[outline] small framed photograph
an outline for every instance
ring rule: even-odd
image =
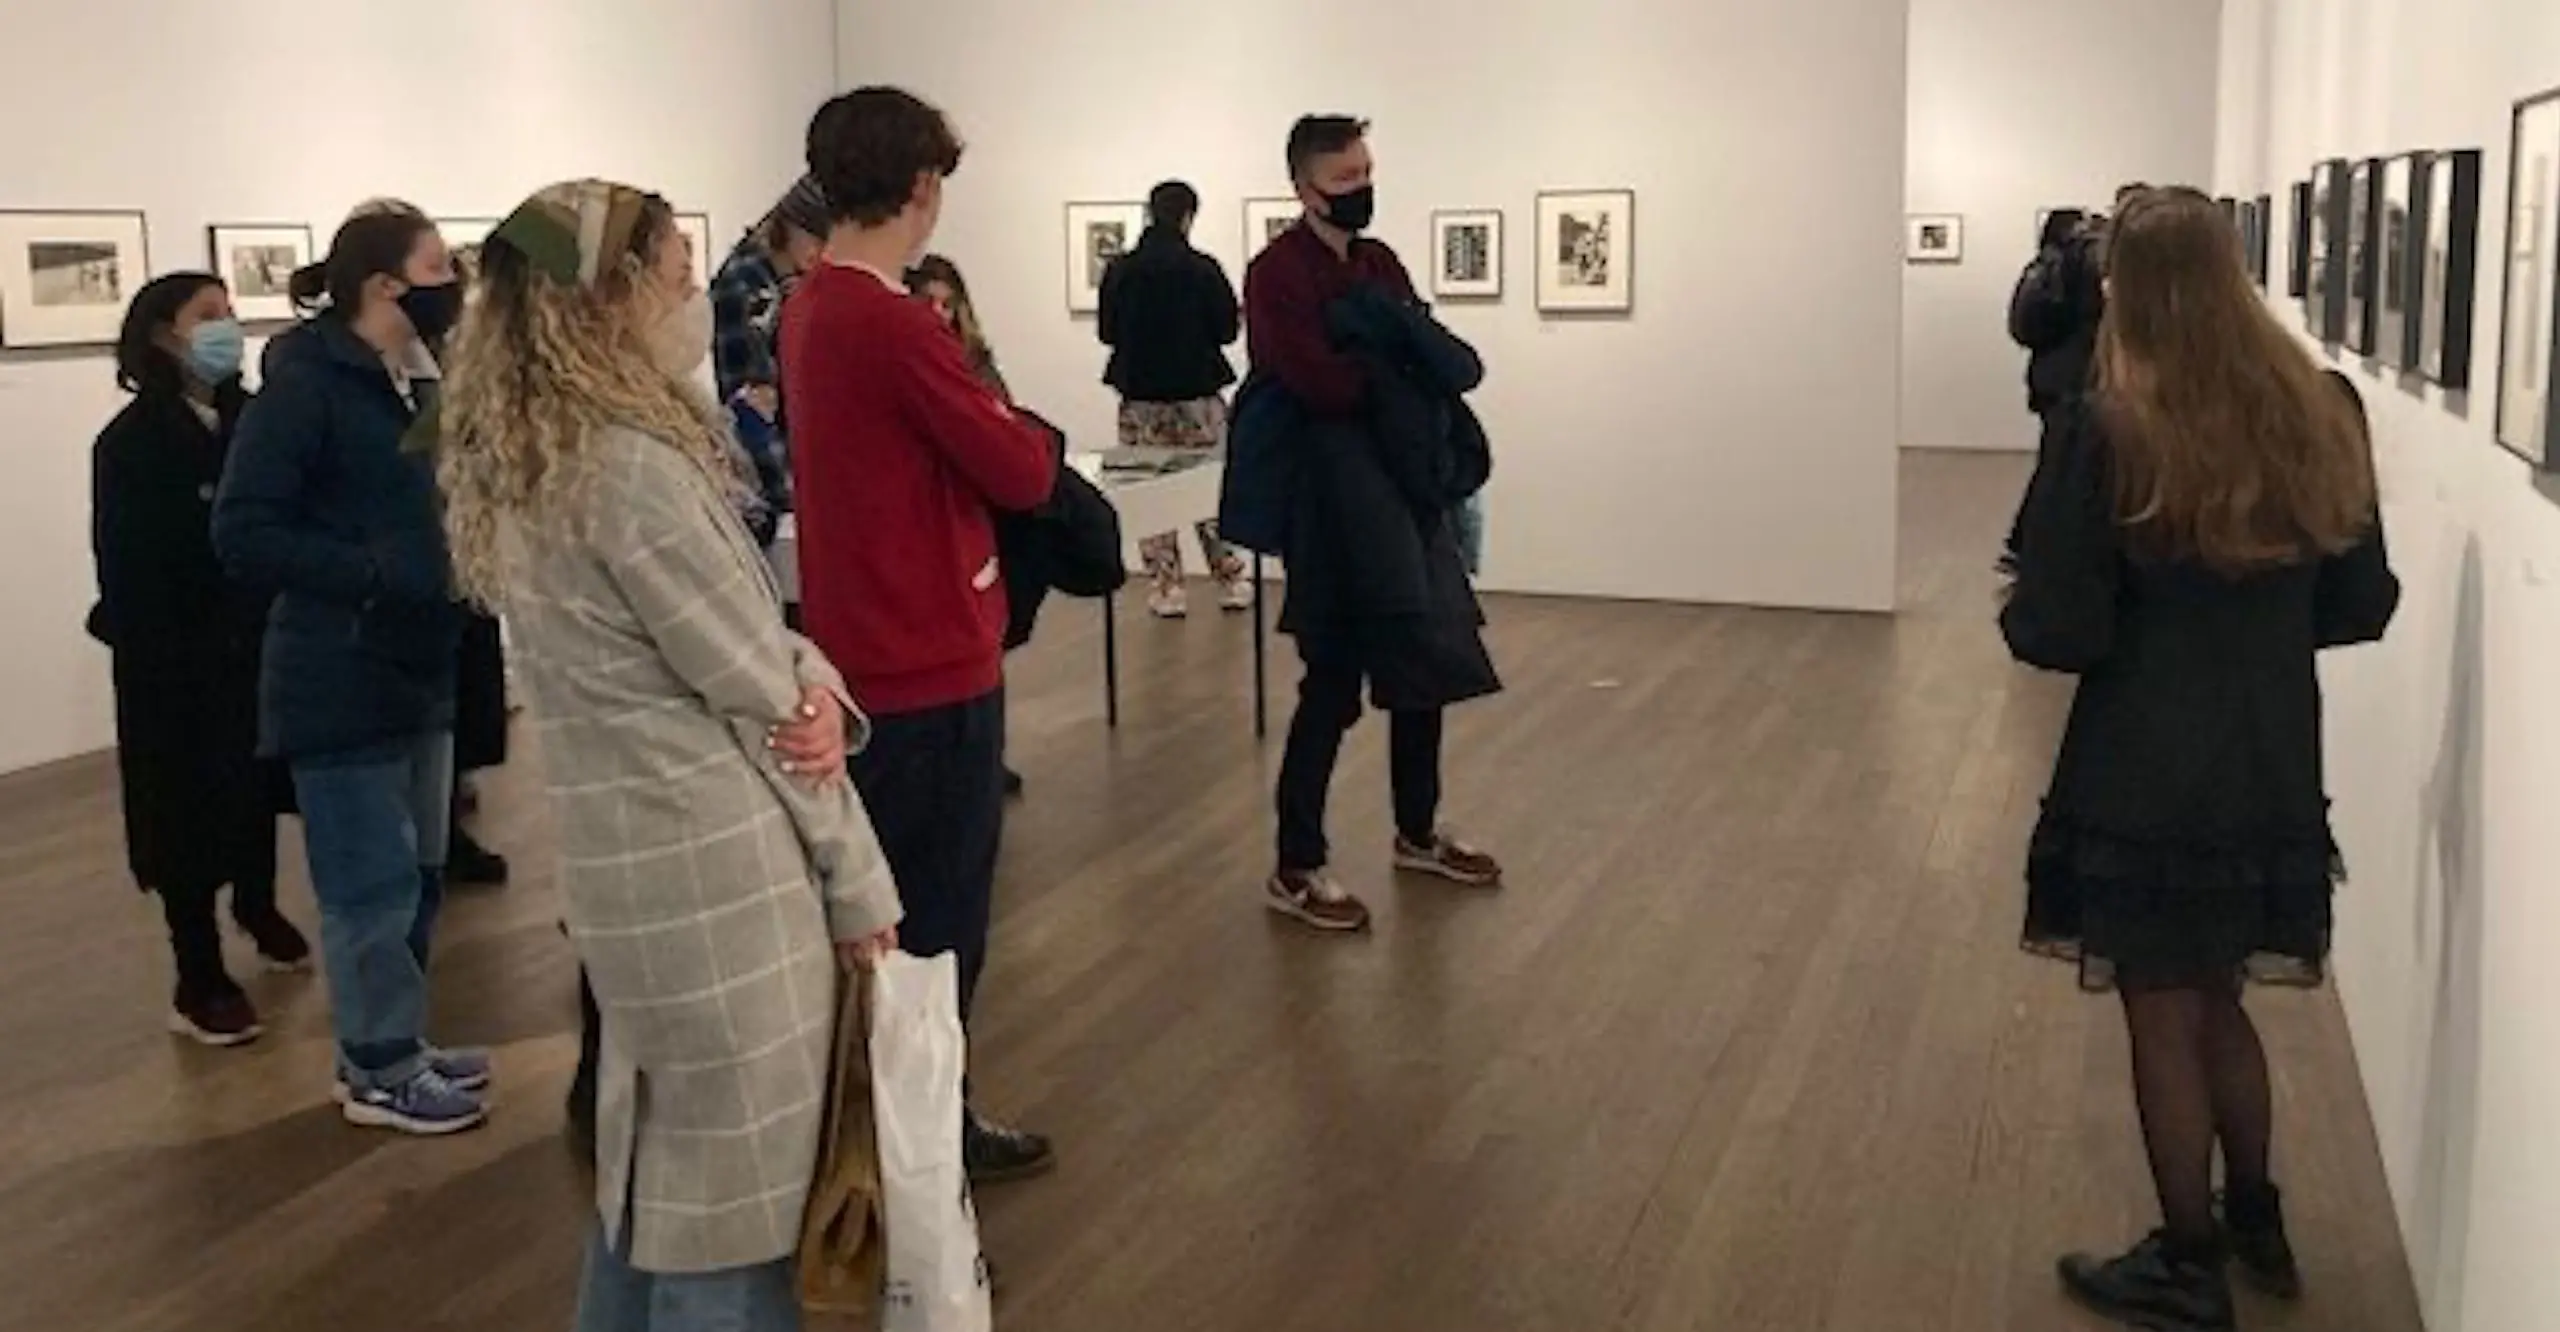
[[[1103,275],[1111,262],[1135,247],[1146,226],[1146,206],[1139,202],[1072,202],[1066,205],[1066,246],[1067,308],[1072,315],[1098,313]]]
[[[1434,266],[1432,287],[1435,298],[1446,300],[1497,300],[1503,293],[1504,254],[1503,215],[1499,210],[1436,211],[1432,216]]]
[[[236,316],[245,324],[272,324],[288,322],[297,317],[289,291],[292,274],[314,261],[315,242],[312,227],[299,224],[217,224],[208,228],[209,270],[227,282]]]
[[[1630,313],[1633,307],[1633,263],[1635,240],[1635,193],[1622,190],[1541,192],[1537,197],[1537,303],[1540,311],[1551,313]]]
[[[707,214],[679,213],[675,218],[677,229],[685,239],[692,262],[693,278],[697,285],[707,285],[721,257],[712,252],[713,233],[711,220]]]
[[[2427,154],[2419,180],[2417,210],[2420,219],[2418,371],[2427,379],[2449,390],[2468,390],[2472,375],[2475,299],[2478,277],[2478,236],[2483,178],[2483,153],[2477,149]]]
[[[2288,258],[2288,294],[2295,299],[2307,301],[2310,293],[2311,259],[2311,241],[2313,218],[2313,186],[2308,180],[2291,185],[2290,200],[2292,209]]]
[[[149,276],[146,219],[140,211],[0,212],[0,350],[112,346],[119,335],[126,303]]]
[[[2377,158],[2355,162],[2350,174],[2345,243],[2349,276],[2345,299],[2345,345],[2350,351],[2370,356],[2377,354],[2381,327],[2382,194],[2383,162]]]
[[[479,250],[504,219],[482,217],[432,218],[438,231],[451,251],[457,268],[466,282],[472,280],[477,273]]]
[[[2551,391],[2560,348],[2555,348],[2555,333],[2560,331],[2560,287],[2554,284],[2560,269],[2560,88],[2516,104],[2512,116],[2512,153],[2497,432],[2499,443],[2545,470],[2560,470],[2560,417],[2551,411]]]
[[[1266,247],[1297,224],[1304,213],[1304,207],[1295,198],[1250,198],[1243,202],[1243,224],[1244,258],[1248,264]]]
[[[2249,237],[2251,258],[2254,276],[2262,290],[2269,288],[2272,281],[2272,236],[2276,216],[2271,196],[2262,194],[2254,199],[2252,216],[2253,228]]]
[[[2347,338],[2350,273],[2348,236],[2353,215],[2351,203],[2352,175],[2346,159],[2329,159],[2319,167],[2313,186],[2309,299],[2305,305],[2309,328],[2326,346],[2337,347]]]
[[[1915,264],[1960,264],[1964,259],[1964,217],[1953,214],[1915,214],[1906,219],[1905,262]]]
[[[2377,206],[2377,281],[2374,352],[2387,366],[2413,370],[2418,363],[2421,256],[2415,209],[2421,158],[2411,153],[2386,160],[2382,165]]]

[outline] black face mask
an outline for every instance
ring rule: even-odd
[[[1337,194],[1322,193],[1326,206],[1324,220],[1347,233],[1356,234],[1367,229],[1375,219],[1376,187],[1371,184]]]
[[[429,286],[413,286],[398,298],[398,304],[420,338],[431,343],[440,340],[458,323],[463,304],[463,289],[458,281]]]

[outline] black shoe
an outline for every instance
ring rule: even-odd
[[[224,1048],[248,1044],[264,1032],[259,1017],[245,993],[225,975],[202,981],[180,984],[174,997],[168,1025],[172,1032],[211,1047]]]
[[[1055,1151],[1049,1140],[1039,1135],[1003,1127],[980,1118],[973,1109],[964,1122],[963,1155],[967,1176],[973,1184],[997,1183],[1023,1179],[1046,1173],[1055,1167]]]
[[[262,914],[254,913],[236,922],[250,938],[268,971],[283,973],[308,972],[312,966],[312,949],[305,935],[287,918],[279,912],[271,910]]]
[[[453,831],[446,867],[446,880],[450,885],[473,887],[502,887],[509,881],[510,867],[505,858],[481,845],[467,832],[457,828]]]
[[[2280,1191],[2270,1183],[2253,1186],[2234,1185],[2225,1193],[2223,1208],[2226,1242],[2245,1282],[2263,1294],[2287,1302],[2302,1299],[2305,1285],[2285,1229]]]
[[[1010,799],[1021,799],[1025,791],[1025,781],[1021,774],[1008,766],[1003,771],[1004,794]]]
[[[2151,1236],[2122,1257],[2106,1261],[2087,1255],[2071,1255],[2059,1263],[2060,1278],[2070,1294],[2091,1311],[2144,1332],[2236,1332],[2236,1318],[2231,1290],[2219,1254],[2178,1253],[2164,1231]]]

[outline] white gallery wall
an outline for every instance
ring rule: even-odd
[[[1910,266],[1904,273],[1902,444],[1923,449],[2033,449],[2036,426],[2025,407],[2024,353],[2006,334],[2008,301],[2020,271],[2033,253],[2038,210],[2063,205],[2106,206],[2118,184],[2130,180],[2205,184],[2215,167],[2215,68],[2222,0],[1911,0],[1908,210],[1964,216],[1964,262]]]
[[[442,216],[492,216],[548,180],[577,175],[616,176],[663,191],[683,210],[710,212],[723,245],[764,210],[798,172],[805,120],[833,84],[831,0],[449,0],[427,7],[320,0],[91,0],[75,3],[0,4],[0,209],[140,209],[148,212],[153,270],[204,267],[207,224],[219,222],[311,222],[321,238],[363,197],[396,193]],[[0,655],[0,772],[104,747],[112,742],[105,654],[80,631],[95,589],[88,549],[89,443],[120,402],[104,352],[0,358],[0,440],[9,454],[9,482],[0,489],[0,619],[11,639]]]
[[[949,110],[970,143],[937,243],[965,268],[1012,387],[1088,447],[1108,445],[1113,415],[1091,322],[1066,314],[1062,206],[1070,200],[1135,200],[1166,176],[1191,179],[1207,201],[1198,237],[1241,280],[1243,198],[1288,194],[1282,143],[1298,114],[1342,110],[1375,120],[1382,235],[1427,285],[1427,220],[1433,209],[1501,208],[1508,224],[1507,297],[1497,305],[1448,305],[1444,317],[1487,354],[1492,378],[1477,399],[1496,441],[1487,581],[1508,590],[1878,610],[1892,605],[1905,55],[1902,0],[1587,0],[1561,25],[1553,5],[1525,0],[1309,0],[1285,6],[1217,5],[1214,18],[1178,0],[1087,0],[1073,5],[1001,0],[842,0],[840,75],[847,85],[885,81],[910,87]],[[1541,320],[1533,302],[1534,198],[1539,189],[1613,188],[1637,192],[1633,316]]]
[[[2560,1325],[2560,1264],[2551,1261],[2560,1205],[2560,892],[2560,502],[2494,441],[2511,101],[2560,84],[2560,9],[2542,0],[2227,0],[2218,181],[2224,192],[2286,194],[2323,157],[2385,156],[2417,149],[2487,149],[2473,393],[2449,395],[2348,356],[2340,361],[2372,409],[2393,560],[2408,589],[2402,614],[2385,645],[2336,656],[2327,666],[2331,784],[2352,881],[2341,897],[2336,966],[2402,1222],[2433,1332],[2547,1332]],[[2277,250],[2280,293],[2291,213],[2285,203]],[[2300,306],[2278,294],[2281,315],[2299,329]]]

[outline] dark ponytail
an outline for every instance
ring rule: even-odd
[[[350,318],[358,311],[365,282],[381,274],[403,279],[419,238],[433,230],[433,224],[423,217],[397,213],[377,213],[350,218],[334,235],[327,258],[294,272],[287,290],[296,308],[309,315],[328,310]]]

